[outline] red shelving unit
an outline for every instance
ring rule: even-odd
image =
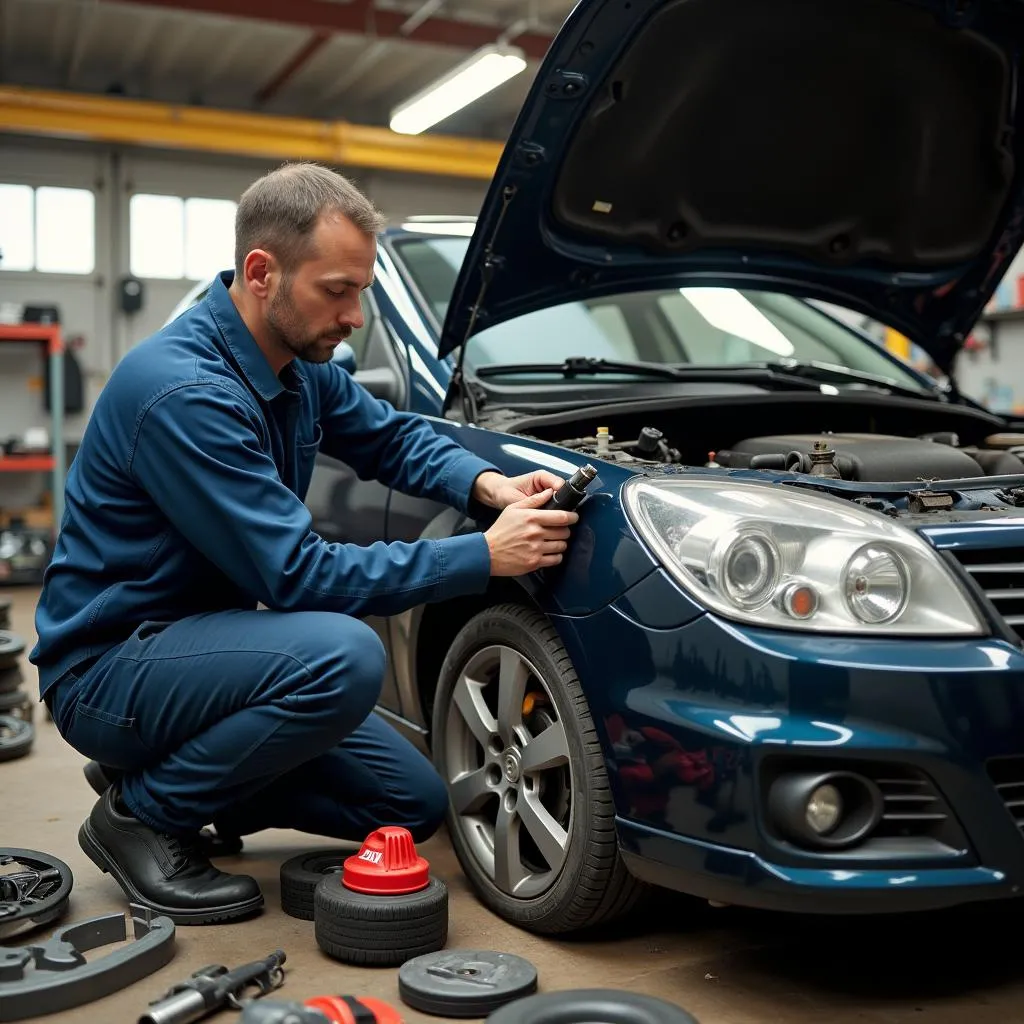
[[[51,427],[51,455],[0,456],[0,472],[50,472],[52,476],[53,527],[56,533],[63,516],[65,468],[64,417],[64,358],[65,347],[60,326],[47,324],[0,324],[0,342],[25,343],[38,343],[44,347],[46,368],[50,383]]]

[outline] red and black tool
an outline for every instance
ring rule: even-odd
[[[263,1000],[246,1004],[240,1018],[240,1024],[404,1024],[404,1020],[398,1011],[389,1004],[372,997],[362,996],[341,995],[312,997],[301,1003]]]

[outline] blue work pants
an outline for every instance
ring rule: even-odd
[[[54,688],[52,707],[55,722],[69,744],[86,757],[127,772],[121,789],[126,807],[140,820],[163,832],[186,833],[212,823],[224,834],[244,835],[268,828],[290,828],[322,836],[359,841],[375,828],[387,824],[408,827],[417,843],[433,833],[443,820],[448,798],[445,787],[427,757],[372,711],[381,691],[386,655],[377,634],[361,621],[344,615],[317,611],[284,613],[239,610],[199,614],[171,623],[148,623],[83,671],[68,675]]]

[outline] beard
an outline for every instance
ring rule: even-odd
[[[311,333],[294,303],[291,279],[285,278],[270,303],[266,315],[266,322],[280,343],[298,359],[312,363],[329,362],[333,354],[333,344],[328,346],[327,342],[335,343],[347,339],[351,333],[351,327],[335,327],[325,332]]]

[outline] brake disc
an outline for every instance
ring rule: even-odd
[[[169,918],[155,915],[147,908],[132,903],[129,913],[133,924],[131,943],[102,957],[86,959],[83,953],[110,944],[124,942],[130,938],[125,913],[117,913],[89,919],[57,930],[52,937],[38,944],[0,950],[0,1021],[11,1021],[60,1012],[104,997],[132,985],[166,965],[174,955],[175,926]]]
[[[700,1024],[693,1016],[679,1006],[657,998],[626,991],[610,989],[579,989],[537,994],[505,1006],[487,1018],[487,1024],[589,1024],[600,1021],[604,1024]]]
[[[0,714],[0,762],[13,760],[26,755],[33,745],[35,734],[33,725],[19,718]]]
[[[510,953],[470,950],[445,950],[420,956],[405,962],[399,970],[399,995],[412,1008],[430,1014],[454,1018],[480,1018],[513,1001],[536,992],[538,976],[536,968],[528,961]]]
[[[0,875],[0,939],[6,939],[59,919],[66,911],[74,880],[70,867],[62,861],[47,854],[32,850],[9,848],[0,848]],[[6,871],[12,865],[18,866],[22,870]]]
[[[17,666],[26,646],[24,639],[17,634],[7,629],[0,629],[0,669],[12,668]]]

